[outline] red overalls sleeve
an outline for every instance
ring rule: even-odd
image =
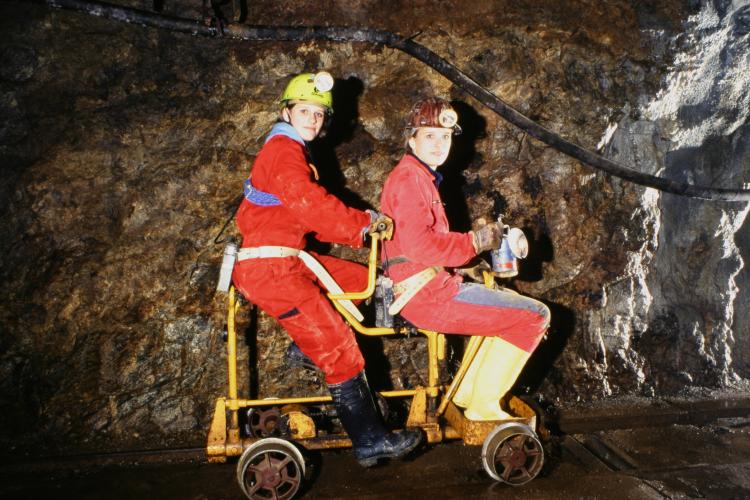
[[[395,222],[395,228],[401,252],[411,261],[418,262],[427,266],[441,266],[454,267],[463,265],[475,256],[471,234],[436,229],[436,225],[448,227],[442,205],[435,207],[430,192],[431,186],[425,184],[426,181],[414,175],[406,175],[397,180],[390,198],[396,201],[392,204],[394,213],[390,214]],[[443,221],[438,221],[436,217],[441,217]],[[439,204],[439,198],[435,201]]]
[[[301,151],[289,147],[281,149],[276,160],[276,171],[272,182],[271,191],[277,194],[285,208],[291,212],[302,223],[322,241],[346,244],[353,247],[363,246],[363,229],[371,223],[369,213],[348,207],[337,198],[329,193],[313,179],[312,172]]]

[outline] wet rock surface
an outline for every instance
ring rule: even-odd
[[[533,251],[510,286],[545,301],[553,310],[553,327],[516,388],[539,394],[548,405],[622,395],[669,394],[712,386],[744,385],[750,369],[745,258],[747,254],[746,208],[665,196],[599,173],[525,136],[431,70],[399,52],[358,44],[248,43],[175,34],[22,3],[3,3],[0,9],[0,164],[0,232],[0,427],[9,452],[44,453],[202,445],[215,398],[225,392],[224,297],[213,294],[223,247],[213,242],[239,200],[241,184],[276,115],[276,102],[289,74],[323,67],[337,76],[335,121],[327,137],[313,147],[323,182],[349,204],[376,207],[383,181],[401,154],[401,119],[417,95],[434,92],[454,100],[464,129],[444,170],[443,194],[454,228],[468,231],[471,220],[504,212],[507,222],[525,229]],[[747,86],[729,86],[747,65],[746,9],[728,6],[687,8],[680,2],[657,3],[565,1],[539,8],[537,2],[495,2],[482,7],[460,1],[403,3],[386,10],[363,1],[317,5],[251,2],[247,19],[257,24],[366,26],[408,34],[455,64],[499,96],[545,126],[639,170],[700,184],[735,187],[748,180],[748,133],[746,112]],[[241,312],[240,393],[261,397],[325,393],[319,374],[283,367],[282,356],[289,341],[273,320],[245,305]],[[422,340],[363,340],[370,380],[378,388],[409,388],[424,382],[426,357]],[[700,49],[707,39],[717,45],[726,75],[683,106],[668,97],[671,84],[709,55]],[[165,13],[198,19],[198,4],[177,2],[165,5]],[[331,253],[362,261],[364,252],[332,247]],[[686,143],[683,131],[711,123]],[[608,140],[601,140],[610,124],[619,124]]]

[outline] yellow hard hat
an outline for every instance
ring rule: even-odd
[[[330,73],[323,71],[316,73],[303,73],[292,78],[286,87],[279,102],[284,106],[290,101],[300,101],[309,102],[321,105],[325,107],[329,113],[333,113],[332,102],[332,89],[334,80]]]

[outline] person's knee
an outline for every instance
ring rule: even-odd
[[[537,312],[540,318],[539,323],[539,329],[541,334],[544,334],[548,328],[550,324],[551,318],[551,311],[544,303],[538,302],[538,310]]]
[[[550,323],[551,315],[549,308],[543,303],[534,301],[536,302],[536,309],[533,315],[533,319],[528,323],[529,327],[526,331],[526,338],[522,345],[518,345],[529,352],[533,352],[543,339],[548,329]]]
[[[327,384],[337,384],[351,379],[363,370],[365,364],[364,359],[356,343],[353,345],[334,348],[321,357],[321,364],[320,368],[324,372]]]

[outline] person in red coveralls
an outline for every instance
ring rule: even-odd
[[[430,96],[416,102],[407,117],[405,127],[406,153],[386,180],[381,197],[381,210],[395,222],[393,238],[383,243],[382,261],[387,274],[394,281],[395,305],[405,319],[420,328],[449,333],[487,336],[452,401],[465,409],[465,416],[472,420],[500,420],[508,417],[499,404],[502,397],[511,387],[547,329],[550,319],[549,309],[540,302],[508,290],[495,290],[476,283],[464,283],[460,273],[453,273],[443,269],[465,266],[480,253],[500,247],[502,229],[498,223],[486,224],[477,230],[464,233],[450,231],[438,188],[442,176],[436,171],[447,159],[452,143],[452,135],[460,133],[457,114],[448,101]]]
[[[375,405],[363,371],[364,361],[353,333],[326,297],[324,289],[335,293],[364,290],[367,283],[366,267],[329,256],[314,255],[304,251],[307,235],[311,234],[321,241],[362,247],[365,234],[384,224],[392,229],[392,221],[373,211],[363,211],[348,207],[317,183],[317,172],[310,159],[306,143],[315,139],[333,113],[332,96],[333,79],[328,72],[299,74],[290,80],[281,98],[280,119],[272,128],[252,167],[252,176],[245,181],[245,195],[235,219],[244,239],[232,277],[237,289],[248,299],[278,321],[290,335],[300,350],[323,372],[339,417],[353,444],[355,456],[360,464],[367,467],[374,465],[378,459],[405,456],[421,442],[421,433],[413,429],[391,434],[385,429]],[[348,303],[355,316],[360,314],[352,304]]]

